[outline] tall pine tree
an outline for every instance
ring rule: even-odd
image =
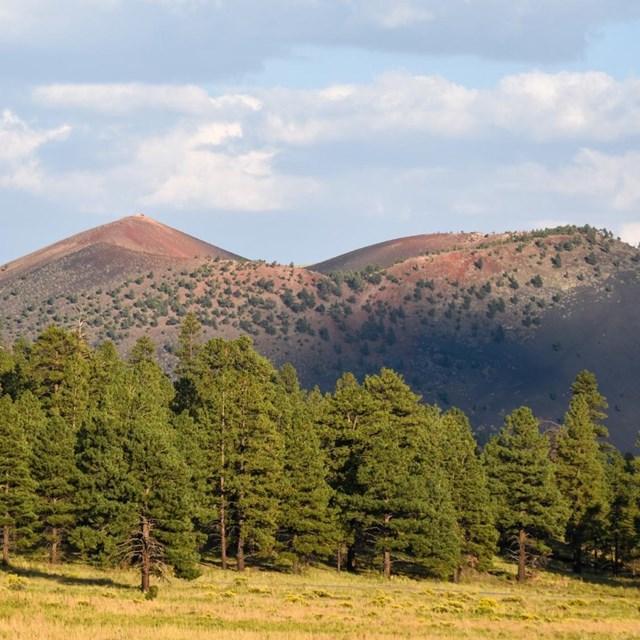
[[[38,400],[30,391],[25,391],[15,403],[19,421],[28,438],[31,452],[30,471],[35,483],[36,509],[38,516],[37,531],[40,544],[50,550],[49,556],[52,564],[58,563],[68,535],[75,525],[78,514],[77,493],[79,476],[75,462],[76,433],[69,423],[58,414],[48,417]]]
[[[24,416],[34,416],[34,430],[32,434],[33,463],[32,468],[34,478],[38,485],[39,533],[43,541],[50,549],[50,561],[57,564],[61,552],[66,545],[67,537],[74,527],[79,506],[76,502],[78,474],[74,459],[77,433],[88,416],[90,401],[90,351],[83,339],[81,332],[72,333],[51,325],[39,335],[29,352],[27,367],[29,378],[28,391],[20,399],[24,406],[23,410]],[[38,417],[37,403],[43,408],[44,420]]]
[[[366,442],[366,433],[373,419],[374,408],[371,398],[352,373],[346,373],[337,381],[334,393],[326,398],[323,404],[320,418],[319,433],[323,448],[328,454],[328,481],[334,492],[332,504],[338,514],[337,549],[337,561],[338,571],[343,567],[343,557],[346,550],[346,567],[348,571],[355,571],[357,552],[364,550],[364,517],[362,511],[357,503],[360,490],[357,478],[359,465]]]
[[[295,369],[290,365],[284,365],[279,373],[276,406],[280,431],[284,438],[283,478],[281,495],[279,541],[284,553],[292,557],[295,571],[315,557],[330,557],[336,542],[335,529],[337,524],[334,511],[328,506],[333,493],[327,482],[327,470],[326,454],[321,448],[310,408],[300,387]]]
[[[2,564],[8,567],[10,560],[10,552],[12,548],[30,545],[34,538],[34,524],[36,519],[35,506],[35,485],[30,472],[31,453],[27,437],[20,419],[19,411],[8,394],[0,398],[0,527],[2,531]]]
[[[459,558],[460,546],[456,533],[454,506],[451,500],[450,487],[446,476],[434,461],[431,413],[419,403],[420,397],[411,391],[400,375],[390,369],[382,369],[380,374],[365,378],[364,389],[370,395],[374,410],[373,417],[367,429],[357,476],[360,493],[357,501],[361,503],[364,514],[365,535],[373,544],[373,548],[383,556],[383,574],[389,578],[392,568],[392,555],[397,552],[421,564],[431,575],[442,576],[451,573]]]
[[[198,367],[196,375],[196,419],[204,433],[203,440],[206,444],[211,472],[209,485],[220,537],[222,565],[226,569],[228,548],[231,535],[235,541],[237,570],[244,571],[247,552],[269,555],[275,551],[278,523],[283,461],[283,439],[277,428],[274,405],[275,395],[275,372],[271,364],[256,352],[249,338],[244,337],[231,341],[213,339],[204,344],[198,359]]]
[[[176,395],[174,401],[174,407],[177,413],[194,410],[196,403],[196,378],[198,367],[198,358],[202,348],[200,340],[202,333],[201,325],[194,313],[190,312],[185,317],[180,327],[178,339],[179,347],[175,354],[178,359],[175,371],[176,379]]]
[[[611,456],[606,467],[606,474],[609,491],[609,501],[606,526],[607,540],[609,546],[614,574],[619,575],[626,564],[637,558],[640,551],[640,471],[637,467],[637,459],[630,455],[624,457],[616,450]]]
[[[590,420],[594,424],[597,437],[605,438],[609,435],[608,430],[601,422],[607,418],[605,411],[608,407],[608,403],[605,397],[600,393],[595,374],[590,371],[585,369],[578,373],[575,380],[572,384],[571,389],[573,396],[579,395],[585,398],[588,407]]]
[[[80,435],[79,463],[82,471],[86,510],[85,525],[77,540],[85,545],[86,550],[107,561],[122,558],[140,569],[142,591],[148,591],[151,573],[163,571],[165,565],[172,566],[179,577],[191,578],[197,575],[196,538],[192,529],[192,496],[189,470],[177,446],[176,434],[171,427],[169,405],[173,396],[171,383],[154,360],[154,351],[147,341],[139,341],[133,351],[130,361],[112,369],[96,411]]]
[[[558,486],[570,509],[566,532],[566,539],[572,551],[575,572],[582,572],[585,546],[589,541],[593,542],[601,532],[606,514],[606,505],[607,501],[604,464],[599,445],[596,438],[597,434],[587,397],[581,393],[577,393],[572,398],[561,429],[556,441],[556,473]]]
[[[501,533],[503,545],[508,546],[513,542],[517,542],[518,581],[525,580],[527,564],[531,557],[527,551],[532,549],[536,553],[549,550],[545,542],[550,539],[562,539],[566,518],[565,506],[556,485],[555,470],[549,456],[549,440],[538,430],[538,422],[528,407],[521,407],[506,417],[504,426],[499,433],[491,438],[484,449],[484,459],[490,481],[490,490],[496,502],[498,528]]]
[[[461,410],[455,408],[446,412],[438,422],[437,449],[443,469],[446,473],[451,487],[452,498],[455,508],[458,533],[461,540],[461,561],[456,570],[455,576],[458,581],[465,566],[484,570],[489,569],[498,539],[498,532],[495,526],[495,506],[491,498],[486,470],[481,461],[468,418]]]

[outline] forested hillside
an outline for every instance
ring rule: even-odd
[[[245,260],[143,217],[133,217],[84,233],[0,269],[0,333],[7,346],[22,336],[33,339],[51,323],[72,331],[80,324],[87,341],[94,346],[109,338],[123,356],[142,334],[150,337],[160,346],[160,360],[167,372],[175,366],[178,327],[188,313],[196,314],[206,338],[250,336],[257,350],[277,367],[292,362],[304,386],[330,391],[345,370],[362,378],[385,367],[394,369],[429,402],[447,408],[460,407],[470,416],[476,434],[483,442],[502,425],[505,416],[524,403],[541,416],[559,423],[570,399],[568,389],[580,370],[593,370],[612,404],[609,420],[612,440],[622,451],[635,451],[640,396],[634,392],[632,381],[640,377],[640,341],[635,329],[640,323],[640,255],[638,250],[615,239],[609,232],[588,227],[563,227],[526,233],[482,234],[441,234],[400,239],[356,251],[323,264],[309,268]]]
[[[606,418],[607,403],[592,372],[582,371],[573,382],[564,419],[558,424],[539,421],[527,406],[508,414],[502,427],[480,452],[469,421],[461,410],[424,404],[398,373],[386,368],[361,380],[344,372],[331,393],[303,390],[291,364],[277,369],[255,350],[249,338],[204,340],[196,315],[187,313],[179,328],[174,376],[170,378],[157,361],[157,346],[147,337],[139,338],[123,360],[109,340],[91,348],[81,334],[50,325],[31,342],[19,341],[10,349],[0,350],[0,520],[4,565],[16,552],[46,556],[54,563],[77,557],[100,565],[125,564],[139,567],[142,591],[149,591],[151,576],[169,570],[183,578],[197,577],[202,558],[242,571],[248,564],[268,564],[299,571],[310,562],[327,562],[349,571],[376,566],[387,576],[397,572],[447,578],[489,569],[495,550],[518,559],[520,580],[550,554],[582,570],[621,572],[637,568],[640,545],[639,480],[637,459],[622,456],[607,441]]]

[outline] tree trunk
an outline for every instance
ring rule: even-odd
[[[391,579],[391,552],[389,548],[385,548],[383,552],[383,574],[386,579]],[[388,525],[391,519],[391,514],[386,513],[383,518],[385,533],[386,536],[388,533]]]
[[[581,574],[583,569],[582,550],[582,544],[577,544],[574,548],[574,560],[573,569],[574,573]]]
[[[10,526],[6,523],[3,528],[3,551],[2,564],[5,566],[9,566],[9,555],[10,533]],[[8,513],[4,516],[8,518]]]
[[[226,453],[225,449],[226,413],[226,394],[223,393],[222,410],[221,422],[222,428],[222,433],[220,451],[221,474],[220,479],[220,527],[221,549],[221,566],[223,570],[227,570],[228,566],[227,551],[226,510],[225,477],[225,469]]]
[[[454,570],[452,578],[453,582],[457,584],[461,582],[462,574],[463,569],[462,566],[459,566]]]
[[[619,575],[620,573],[621,562],[620,561],[620,548],[619,537],[617,532],[614,537],[614,554],[613,561],[614,575]]]
[[[337,549],[337,570],[339,573],[342,569],[342,545],[339,545]]]
[[[391,553],[389,549],[385,549],[383,553],[383,574],[386,579],[391,579],[391,569],[392,565],[391,560]]]
[[[238,512],[237,527],[238,534],[237,549],[237,571],[241,572],[245,570],[245,546],[244,523],[244,519],[242,505],[244,501],[244,493],[241,489],[238,494],[237,505]],[[244,472],[244,460],[245,438],[243,437],[240,442],[240,450],[239,473],[242,478]],[[243,431],[245,426],[243,422]]]
[[[293,555],[293,569],[294,573],[299,574],[302,572],[302,563],[300,558],[296,550],[297,541],[299,535],[295,534],[292,536],[291,547]]]
[[[141,589],[144,594],[148,593],[150,585],[151,561],[150,539],[151,527],[149,520],[144,516],[141,517],[141,523]]]
[[[224,490],[225,492],[225,478],[223,474],[220,479],[221,498],[220,499],[220,510],[219,514],[220,520],[221,555],[221,566],[223,570],[227,570],[228,567],[227,550],[226,514],[226,500]]]
[[[527,535],[525,531],[521,529],[518,535],[518,566],[517,581],[521,582],[526,579],[526,547]]]
[[[10,526],[6,523],[3,528],[3,554],[2,563],[4,567],[9,566],[9,556],[10,534]],[[4,487],[5,494],[9,494],[9,482],[8,477],[9,473],[7,469],[6,473],[7,479],[6,483]],[[5,518],[8,522],[9,517],[9,513],[5,513]]]
[[[348,572],[356,572],[356,554],[355,547],[353,544],[348,546],[347,555],[346,568]]]
[[[52,544],[50,560],[50,564],[58,564],[59,558],[59,549],[60,543],[59,536],[59,532],[57,527],[52,527]]]
[[[238,538],[237,551],[237,571],[241,572],[245,570],[245,541],[244,537],[240,534]]]

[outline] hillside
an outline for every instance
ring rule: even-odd
[[[496,241],[497,237],[478,233],[439,233],[437,234],[426,234],[396,239],[361,248],[310,266],[311,270],[326,274],[336,271],[353,272],[363,271],[369,267],[385,268],[399,262],[429,254],[460,249],[471,251],[476,246],[491,238]]]
[[[232,260],[243,260],[243,258],[162,224],[142,214],[137,214],[80,233],[0,267],[0,286],[9,287],[16,283],[29,281],[30,286],[36,291],[61,293],[86,289],[101,285],[130,274],[136,274],[150,268],[161,267],[207,257],[217,257]]]
[[[386,366],[398,369],[426,401],[463,407],[480,435],[500,425],[505,414],[525,403],[540,416],[557,422],[566,410],[569,387],[577,372],[585,368],[594,371],[610,404],[608,424],[615,444],[624,450],[634,447],[640,399],[634,392],[634,381],[640,378],[639,341],[635,329],[640,321],[639,251],[596,229],[569,227],[530,233],[417,236],[359,250],[357,263],[343,256],[308,269],[240,259],[203,242],[196,251],[163,250],[162,242],[103,242],[103,233],[65,254],[59,244],[7,266],[0,274],[1,327],[6,342],[21,335],[34,336],[51,322],[74,327],[81,319],[89,341],[114,340],[125,352],[139,335],[147,334],[156,340],[169,367],[179,322],[189,310],[197,313],[208,337],[250,335],[261,352],[278,364],[293,362],[306,386],[330,388],[347,369],[360,376]],[[128,218],[113,225],[151,225],[158,224],[139,218]],[[171,238],[190,238],[172,230]]]

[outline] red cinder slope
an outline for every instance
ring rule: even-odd
[[[0,280],[6,280],[25,273],[31,272],[47,264],[61,260],[91,248],[102,247],[106,254],[118,253],[134,255],[139,258],[150,257],[175,260],[210,257],[235,260],[242,260],[243,258],[162,224],[143,214],[136,214],[105,225],[100,226],[78,234],[9,263],[0,268]]]
[[[488,241],[494,241],[503,236],[489,235],[477,233],[448,233],[426,234],[400,238],[361,248],[307,267],[311,270],[321,273],[327,274],[333,271],[359,271],[374,265],[381,268],[385,268],[397,262],[424,255],[457,249],[469,251],[475,246]]]

